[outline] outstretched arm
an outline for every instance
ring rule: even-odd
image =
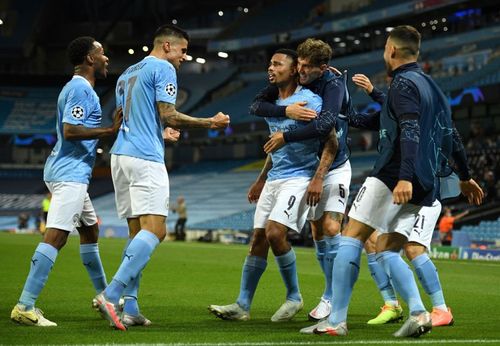
[[[357,86],[362,88],[373,100],[381,105],[384,103],[386,97],[385,93],[373,86],[373,85],[370,80],[366,75],[362,74],[355,74],[352,78],[352,80]]]
[[[123,120],[123,115],[122,108],[117,108],[115,112],[112,125],[109,127],[89,128],[82,125],[75,125],[67,123],[63,123],[63,133],[64,139],[69,140],[76,140],[97,139],[107,137],[114,135],[118,132]]]
[[[220,112],[214,116],[209,118],[197,118],[178,112],[173,104],[164,102],[157,102],[157,105],[160,116],[164,126],[175,128],[206,128],[215,129],[226,128],[229,124],[230,120],[228,115]]]
[[[274,86],[268,86],[259,92],[254,99],[250,107],[249,112],[258,116],[265,117],[288,117],[295,120],[309,121],[317,117],[315,111],[305,107],[308,102],[299,102],[286,106],[279,106],[274,103],[278,98],[278,89]]]

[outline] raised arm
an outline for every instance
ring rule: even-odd
[[[229,124],[230,121],[229,116],[219,111],[215,116],[208,118],[197,118],[182,113],[176,110],[174,104],[163,102],[157,102],[157,106],[163,125],[174,128],[204,128],[217,129],[226,128]]]
[[[373,85],[370,80],[366,75],[362,74],[355,74],[352,78],[352,80],[356,85],[364,90],[372,99],[373,100],[381,105],[384,103],[386,97],[385,93],[373,86]]]

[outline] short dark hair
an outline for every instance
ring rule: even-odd
[[[184,38],[185,39],[189,42],[189,37],[188,33],[179,27],[175,25],[170,24],[166,24],[159,27],[156,31],[154,35],[154,41],[156,41],[158,37],[165,36],[172,36],[180,39]]]
[[[274,54],[282,54],[286,55],[292,59],[294,65],[296,65],[298,60],[298,55],[296,51],[291,49],[284,48],[280,48],[275,51]]]
[[[70,42],[67,48],[67,54],[70,61],[73,66],[79,65],[83,63],[86,55],[88,55],[91,50],[94,49],[94,45],[93,45],[96,40],[92,37],[88,36],[82,36],[84,37],[79,37]]]
[[[397,48],[402,51],[402,58],[414,57],[418,56],[420,48],[421,36],[419,32],[414,27],[407,25],[402,25],[394,28],[389,34],[389,38],[395,42],[398,46]]]
[[[328,64],[332,57],[333,51],[329,44],[321,40],[312,38],[308,38],[308,39],[300,44],[297,48],[297,53],[300,58],[305,58],[309,59],[309,63],[313,66],[319,67],[324,64]]]

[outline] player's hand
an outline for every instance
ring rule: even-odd
[[[276,132],[268,136],[271,138],[264,145],[264,150],[266,154],[269,154],[277,150],[282,147],[285,143],[284,137],[282,132]]]
[[[304,121],[310,121],[316,118],[317,115],[315,111],[304,106],[308,103],[305,101],[300,101],[302,102],[297,102],[290,105],[286,107],[286,116],[291,119],[295,120]]]
[[[362,88],[368,95],[372,92],[374,88],[370,80],[366,75],[362,74],[355,74],[352,78],[352,80],[357,86]]]
[[[463,195],[464,194],[467,198],[469,203],[472,204],[480,205],[481,204],[484,197],[484,193],[480,186],[472,179],[471,179],[467,181],[460,181],[459,184],[460,189]]]
[[[307,191],[307,205],[311,206],[315,206],[319,203],[323,189],[323,179],[313,177],[308,186]]]
[[[122,107],[118,107],[115,111],[113,118],[113,122],[111,127],[113,135],[114,134],[116,134],[119,130],[122,124],[123,118],[123,112]]]
[[[178,141],[180,136],[180,132],[179,130],[168,127],[166,127],[163,132],[162,137],[163,135],[164,140],[170,143],[173,143]]]
[[[412,197],[412,189],[413,191],[412,183],[409,181],[403,180],[399,180],[396,186],[393,191],[393,201],[394,203],[399,205],[407,203]]]
[[[335,74],[339,75],[343,75],[342,74],[339,70],[332,66],[328,66],[328,70]]]
[[[257,179],[250,187],[248,193],[248,201],[251,203],[257,203],[262,191],[265,184],[265,180]]]
[[[216,115],[210,118],[210,129],[221,129],[225,128],[229,125],[230,121],[230,119],[229,115],[227,115],[219,111]]]

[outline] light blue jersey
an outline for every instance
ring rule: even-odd
[[[63,134],[63,124],[80,125],[89,128],[95,128],[100,127],[102,118],[101,108],[99,98],[87,79],[75,75],[64,87],[58,97],[57,110],[57,121],[56,125],[57,137],[57,141],[53,150],[47,159],[44,170],[44,180],[50,182],[75,182],[89,184],[90,179],[95,160],[96,154],[97,139],[81,140],[65,140]]]
[[[271,154],[272,160],[272,168],[268,173],[268,181],[296,177],[311,177],[314,173],[319,162],[318,156],[319,144],[319,139],[312,139],[303,141],[286,143],[283,147]],[[300,86],[298,86],[294,94],[285,99],[277,99],[276,104],[281,106],[285,106],[302,101],[307,101],[306,107],[314,110],[319,113],[322,107],[322,99],[311,91]],[[269,126],[271,134],[278,131],[283,132],[290,131],[307,125],[307,122],[293,120],[288,118],[277,118],[265,117]]]
[[[123,108],[123,122],[115,142],[111,150],[111,154],[129,156],[160,163],[164,163],[164,140],[162,136],[163,128],[156,102],[175,104],[177,93],[177,81],[175,68],[167,61],[152,56],[148,56],[138,63],[131,66],[119,77],[116,88],[116,105]]]

